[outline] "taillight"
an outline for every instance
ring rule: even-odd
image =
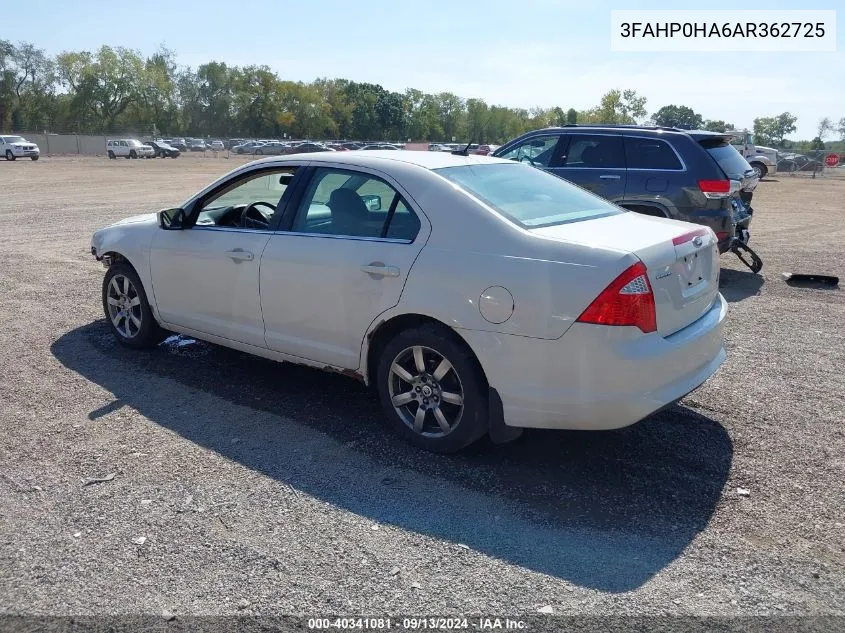
[[[730,180],[698,180],[698,186],[707,199],[715,199],[726,198],[730,196]]]
[[[640,260],[623,272],[590,304],[577,320],[578,322],[614,326],[635,326],[645,333],[656,331],[656,315],[654,297],[648,278],[646,266]]]
[[[717,241],[721,242],[722,241],[726,239],[730,236],[730,232],[721,231],[720,232],[716,232]]]

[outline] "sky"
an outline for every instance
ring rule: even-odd
[[[610,52],[610,10],[677,9],[669,2],[573,2],[566,0],[397,0],[305,0],[136,0],[131,3],[95,0],[1,0],[0,37],[14,41],[28,41],[52,55],[67,50],[95,50],[104,44],[129,47],[147,56],[163,45],[174,51],[179,64],[194,66],[213,60],[233,65],[268,65],[284,79],[308,82],[318,77],[341,78],[380,84],[388,90],[402,91],[410,87],[429,92],[451,91],[462,97],[483,98],[487,103],[518,107],[591,108],[607,90],[632,88],[646,98],[648,114],[667,104],[687,105],[708,119],[719,119],[750,129],[754,118],[788,111],[798,117],[798,127],[792,138],[813,138],[819,120],[826,115],[835,121],[845,117],[845,28],[838,28],[836,52],[698,53]],[[801,3],[776,1],[745,3],[710,0],[706,9],[835,9],[845,6],[840,0]]]

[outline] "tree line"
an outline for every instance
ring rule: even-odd
[[[195,68],[178,66],[173,51],[162,48],[148,58],[128,48],[103,46],[98,51],[67,51],[52,57],[30,43],[0,40],[0,130],[75,133],[131,132],[157,135],[251,137],[435,141],[466,140],[482,143],[500,143],[531,129],[576,123],[637,123],[647,118],[646,99],[630,89],[608,91],[594,108],[579,111],[573,108],[518,108],[490,104],[479,98],[464,98],[451,92],[429,93],[411,88],[399,93],[378,85],[345,79],[319,78],[311,82],[285,80],[265,65],[233,66],[214,60]],[[665,106],[651,117],[657,124],[725,130],[731,126],[723,121],[705,121],[686,106]]]

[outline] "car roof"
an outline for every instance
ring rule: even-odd
[[[256,161],[269,163],[284,162],[296,162],[304,160],[312,160],[329,161],[334,163],[376,168],[381,167],[388,167],[391,162],[399,162],[415,165],[429,170],[448,167],[495,163],[512,164],[510,160],[478,155],[465,156],[452,154],[447,152],[434,152],[407,150],[358,150],[354,152],[324,152],[302,153],[279,157],[272,157]]]

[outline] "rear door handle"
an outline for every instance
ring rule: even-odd
[[[227,252],[226,251],[226,255],[233,260],[237,262],[242,261],[252,261],[254,257],[253,253],[239,249],[235,249]]]
[[[603,174],[605,175],[600,175],[600,179],[611,180],[620,180],[621,176],[620,175],[610,174]]]
[[[360,268],[361,271],[373,276],[390,277],[399,277],[400,272],[398,267],[386,265],[380,262],[373,262],[366,265],[362,265]]]

